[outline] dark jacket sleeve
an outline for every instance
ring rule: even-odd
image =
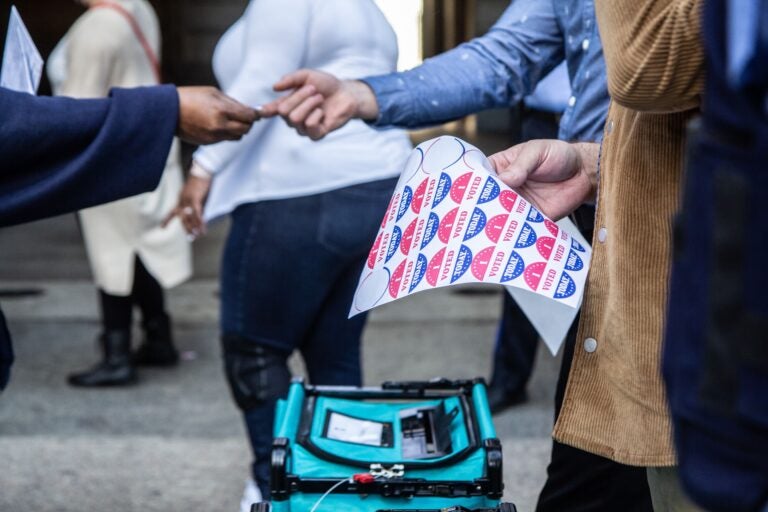
[[[130,89],[114,89],[107,99],[83,100],[37,97],[0,88],[0,226],[12,225],[78,210],[153,190],[160,180],[178,122],[178,95],[173,85]]]

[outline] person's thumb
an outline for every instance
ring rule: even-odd
[[[309,79],[309,70],[303,69],[288,74],[283,77],[273,85],[273,89],[278,92],[299,88]]]
[[[539,166],[541,161],[541,153],[539,145],[527,143],[521,146],[519,151],[511,158],[507,158],[505,162],[501,165],[496,167],[497,173],[502,181],[512,188],[518,188],[525,184],[531,174],[534,173]],[[494,166],[498,163],[494,161]]]

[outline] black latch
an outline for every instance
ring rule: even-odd
[[[290,485],[287,472],[287,468],[288,458],[290,454],[290,439],[281,437],[273,439],[271,459],[271,471],[270,478],[271,496],[274,501],[284,501],[288,499],[290,495]]]

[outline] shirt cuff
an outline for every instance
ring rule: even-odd
[[[410,93],[406,82],[401,73],[391,73],[389,74],[363,78],[361,81],[368,85],[375,95],[379,111],[379,117],[372,121],[367,121],[368,125],[379,127],[394,126],[402,126],[408,123],[411,118],[412,105]]]
[[[197,178],[208,180],[212,179],[213,173],[204,167],[197,161],[194,159],[192,165],[190,169],[190,175]]]

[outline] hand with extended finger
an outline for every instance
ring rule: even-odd
[[[206,175],[207,171],[202,170],[195,162],[192,167],[198,166],[198,173],[193,169],[180,194],[177,205],[168,215],[163,223],[164,227],[168,225],[174,217],[179,217],[185,229],[193,238],[205,234],[205,224],[203,218],[203,210],[210,188],[212,179],[210,175]]]
[[[188,142],[195,144],[209,144],[225,140],[238,140],[249,131],[253,123],[260,117],[257,111],[238,102],[224,94],[214,87],[178,87],[179,110],[178,135]]]
[[[373,120],[378,116],[378,107],[375,96],[370,88],[364,82],[353,80],[340,80],[334,76],[324,72],[313,70],[299,70],[284,77],[274,85],[275,91],[292,91],[291,93],[262,107],[260,114],[265,117],[279,115],[300,133],[316,140],[341,127],[354,118]]]
[[[597,188],[597,175],[599,143],[569,143],[557,140],[533,140],[510,148],[489,157],[491,163],[502,181],[519,192],[551,219],[557,220],[571,213],[583,203],[594,199]]]

